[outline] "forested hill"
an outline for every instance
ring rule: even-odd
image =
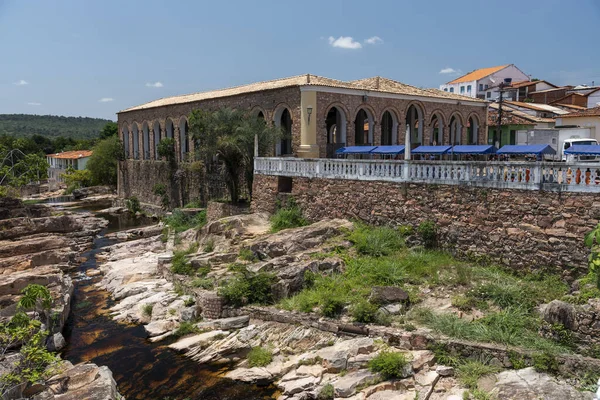
[[[101,130],[110,120],[96,118],[56,116],[46,115],[10,114],[0,114],[0,135],[6,134],[16,136],[30,136],[38,134],[52,139],[59,136],[70,137],[76,139],[87,139],[96,138]]]

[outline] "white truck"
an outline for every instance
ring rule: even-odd
[[[524,132],[518,136],[518,144],[548,144],[556,150],[556,155],[552,156],[546,156],[545,160],[552,161],[567,161],[569,162],[576,161],[576,156],[565,154],[564,151],[574,145],[598,145],[598,141],[592,137],[591,129],[587,128],[550,128],[546,129],[535,129]],[[598,157],[592,156],[580,156],[580,161],[596,161]]]

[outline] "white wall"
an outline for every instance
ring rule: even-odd
[[[475,98],[476,96],[476,92],[477,88],[475,87],[476,83],[476,81],[471,81],[467,82],[464,82],[452,84],[446,84],[440,85],[440,90],[444,90],[450,92],[451,88],[455,89],[454,90],[453,94],[462,94],[462,95],[471,97]],[[465,92],[463,93],[460,92],[460,88],[461,86],[465,86],[464,87]],[[471,86],[471,92],[467,92],[467,88],[470,84]]]
[[[589,117],[560,118],[556,118],[556,125],[576,125],[583,128],[591,128],[591,133],[590,137],[594,138],[600,142],[600,117],[587,116]]]
[[[592,108],[600,106],[600,90],[597,91],[592,93],[588,96],[588,101],[587,106],[588,108]]]

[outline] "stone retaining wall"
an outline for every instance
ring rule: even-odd
[[[236,205],[228,203],[220,202],[208,202],[207,211],[207,222],[211,222],[223,218],[227,217],[241,214],[249,212],[249,205],[244,204]]]
[[[340,218],[357,219],[376,225],[388,224],[409,225],[416,227],[425,220],[434,220],[438,228],[440,244],[459,256],[493,260],[515,268],[563,268],[566,278],[576,269],[586,268],[588,251],[583,244],[584,235],[597,225],[600,215],[600,199],[594,194],[494,189],[473,187],[425,184],[403,184],[388,182],[344,180],[313,178],[281,178],[276,176],[256,175],[254,181],[252,210],[274,212],[279,196],[293,196],[307,218],[312,221],[328,218]],[[285,184],[289,193],[279,195],[279,179],[292,179],[291,192],[288,180]]]

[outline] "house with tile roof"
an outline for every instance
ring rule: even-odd
[[[50,181],[61,182],[63,181],[62,175],[70,168],[77,170],[82,170],[86,168],[87,163],[93,152],[90,150],[77,150],[73,151],[68,151],[60,153],[50,154],[46,154],[47,161],[50,167],[48,170],[48,176]]]
[[[494,91],[488,89],[496,87],[507,78],[511,79],[515,82],[519,82],[530,81],[530,77],[513,64],[509,64],[492,67],[477,69],[444,84],[440,85],[440,90],[451,93],[453,93],[475,98],[491,100],[495,98]]]
[[[572,112],[556,118],[556,126],[572,126],[582,128],[591,128],[591,137],[600,141],[600,106]]]

